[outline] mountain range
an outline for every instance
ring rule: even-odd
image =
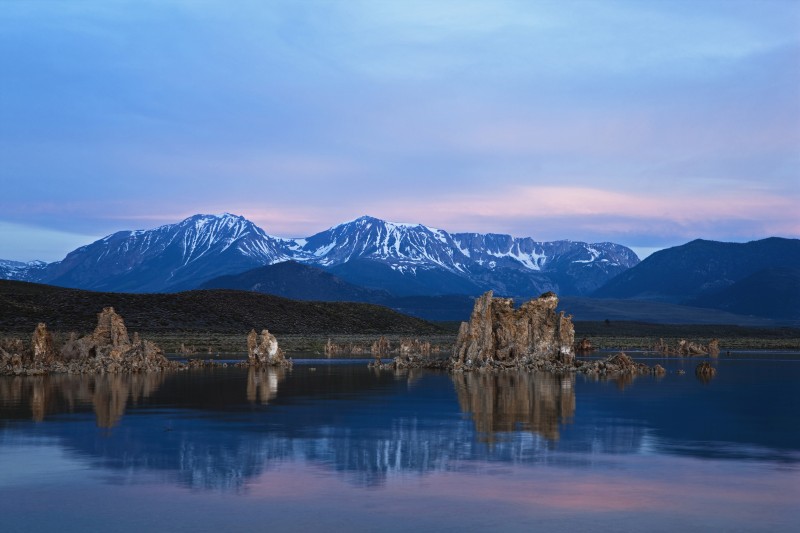
[[[469,314],[473,297],[487,290],[522,300],[552,290],[577,309],[577,320],[601,320],[608,318],[677,323],[715,321],[754,325],[765,319],[794,324],[800,322],[800,240],[774,237],[747,243],[729,243],[699,240],[657,252],[640,262],[632,250],[614,243],[543,242],[497,234],[452,233],[418,224],[399,224],[365,216],[305,238],[288,239],[271,236],[242,216],[224,215],[198,215],[156,229],[118,232],[70,252],[63,260],[52,263],[0,261],[0,278],[107,292],[162,293],[198,289],[233,289],[272,294],[299,300],[347,301],[375,303],[430,320],[464,320]]]
[[[224,215],[195,215],[180,222],[149,230],[121,231],[70,252],[63,260],[48,264],[3,262],[0,272],[3,278],[100,291],[133,292],[174,292],[196,288],[219,276],[239,274],[248,270],[289,261],[306,264],[328,271],[344,281],[368,289],[383,290],[397,296],[460,294],[473,295],[489,289],[511,296],[532,297],[550,289],[565,294],[584,295],[598,288],[611,278],[638,263],[638,258],[629,248],[613,243],[590,244],[570,241],[543,242],[497,234],[451,233],[417,224],[397,224],[366,216],[336,226],[307,238],[288,239],[271,236],[242,216]]]

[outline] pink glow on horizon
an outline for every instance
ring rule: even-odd
[[[504,232],[503,227],[533,223],[539,220],[582,217],[589,218],[595,232],[608,231],[610,240],[619,239],[618,235],[644,228],[656,235],[659,228],[669,224],[683,228],[687,239],[716,237],[705,233],[705,225],[718,227],[737,222],[751,222],[765,237],[773,235],[800,237],[800,223],[794,215],[795,205],[790,197],[755,191],[748,196],[720,193],[713,196],[682,194],[663,196],[628,193],[581,187],[532,186],[493,191],[480,195],[472,194],[454,195],[447,200],[418,198],[406,201],[379,201],[363,207],[359,213],[351,208],[325,208],[312,206],[270,209],[243,207],[242,212],[264,228],[267,233],[284,236],[307,236],[349,219],[365,214],[397,222],[416,222],[454,232]],[[572,239],[572,235],[563,235],[557,238]],[[532,235],[516,233],[517,238]]]

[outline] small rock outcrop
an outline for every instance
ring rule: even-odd
[[[421,341],[418,339],[401,339],[398,351],[399,355],[407,357],[409,356],[416,355],[426,357],[430,356],[433,350],[431,342],[427,341]]]
[[[710,341],[708,345],[707,344],[708,355],[712,357],[718,357],[720,352],[719,344],[719,340],[715,338]]]
[[[719,355],[719,339],[712,339],[707,345],[700,342],[690,341],[685,339],[681,339],[672,345],[659,338],[659,342],[654,346],[654,350],[664,355],[689,357],[710,355],[715,357]]]
[[[381,359],[388,356],[391,349],[390,344],[388,340],[385,336],[382,336],[374,342],[371,347],[371,353],[374,358],[380,363]]]
[[[555,311],[559,300],[554,293],[548,292],[521,305],[518,309],[514,309],[512,299],[493,297],[493,292],[489,291],[477,299],[469,322],[462,322],[453,353],[453,368],[457,370],[479,368],[496,362],[504,366],[522,366],[534,361],[556,362],[565,366],[571,366],[574,361],[574,329],[570,317]]]
[[[324,347],[324,353],[326,357],[330,358],[336,355],[338,355],[339,351],[339,346],[333,343],[329,337]]]
[[[578,366],[579,371],[583,373],[590,374],[618,376],[623,375],[632,375],[630,376],[649,374],[664,375],[665,369],[659,365],[652,368],[643,363],[634,361],[632,358],[623,352],[619,353],[612,355],[603,360],[589,361],[582,361]]]
[[[704,361],[698,365],[695,370],[695,374],[701,381],[706,382],[710,381],[716,374],[716,370],[708,361]]]
[[[576,343],[575,348],[575,352],[582,355],[589,354],[595,350],[594,346],[588,338],[583,338],[580,342]]]
[[[329,337],[324,347],[324,353],[326,357],[331,358],[339,356],[365,355],[371,353],[370,345],[348,342],[350,343],[334,343]]]
[[[286,359],[284,352],[280,349],[276,337],[264,328],[259,336],[254,329],[247,336],[248,360],[248,366],[275,366],[282,367],[291,366],[291,361]]]

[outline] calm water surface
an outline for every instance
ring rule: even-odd
[[[646,377],[615,381],[521,373],[499,375],[372,371],[362,362],[298,361],[292,371],[204,370],[161,375],[15,378],[0,377],[0,518],[2,531],[219,531],[240,530],[345,531],[586,530],[675,531],[679,530],[798,531],[800,520],[800,354],[738,353],[716,360],[717,376],[705,384],[693,375],[698,360],[657,360],[670,371],[664,378]]]

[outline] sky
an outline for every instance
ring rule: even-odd
[[[543,240],[611,241],[630,246],[641,255],[698,238],[740,242],[772,236],[800,238],[800,2],[789,0],[520,1],[508,0],[221,1],[191,0],[0,0],[0,259],[56,261],[76,247],[118,230],[151,228],[199,213],[228,212],[245,215],[273,236],[303,237],[365,214],[392,221],[421,223],[453,232],[507,233]]]

